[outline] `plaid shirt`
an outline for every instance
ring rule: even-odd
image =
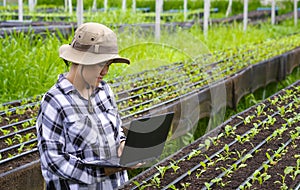
[[[40,154],[41,167],[43,175],[47,185],[47,189],[65,189],[80,190],[87,189],[98,190],[103,189],[107,190],[116,188],[128,180],[126,171],[119,172],[109,176],[105,176],[103,169],[90,167],[84,164],[85,161],[92,161],[112,158],[117,156],[117,151],[121,140],[125,139],[121,126],[121,121],[114,98],[113,92],[107,83],[103,82],[95,89],[93,94],[90,99],[92,104],[92,111],[89,112],[88,105],[88,101],[82,97],[70,82],[66,79],[64,75],[60,75],[58,81],[44,96],[42,100],[36,126],[38,135],[38,146]]]

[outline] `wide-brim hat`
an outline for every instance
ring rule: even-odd
[[[85,23],[81,25],[76,29],[74,37],[71,44],[66,44],[62,45],[59,49],[59,55],[61,58],[71,62],[83,65],[92,65],[104,62],[110,61],[110,63],[125,63],[129,64],[130,60],[126,58],[121,57],[118,53],[118,49],[117,40],[116,34],[110,29],[104,25],[98,23],[94,23],[90,22],[91,23]]]

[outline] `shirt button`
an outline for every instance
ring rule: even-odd
[[[105,141],[105,144],[108,144],[108,141]]]

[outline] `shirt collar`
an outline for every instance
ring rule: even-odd
[[[73,91],[76,91],[75,87],[73,85],[66,77],[67,72],[66,74],[65,72],[64,74],[60,74],[58,77],[58,83],[57,81],[58,86],[62,89],[65,94],[67,94]],[[99,91],[104,89],[103,86],[104,83],[105,82],[101,81],[98,87],[95,88],[95,93],[99,92]]]

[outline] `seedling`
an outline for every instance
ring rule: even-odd
[[[242,159],[242,163],[245,163],[247,161],[245,160],[249,160],[247,159],[254,157],[250,154],[246,154]]]
[[[22,145],[18,148],[18,154],[21,154],[23,152],[24,144],[20,144]]]
[[[266,173],[262,173],[258,178],[258,180],[260,185],[267,180],[271,178],[271,175],[269,175]]]
[[[5,138],[5,143],[9,146],[10,146],[14,143],[12,139],[11,138],[7,138],[6,140]]]
[[[225,133],[226,137],[228,137],[232,135],[236,135],[235,134],[236,127],[232,127],[231,125],[226,125],[225,128]]]
[[[252,115],[248,115],[248,116],[244,118],[240,116],[236,116],[241,119],[242,119],[245,125],[251,123],[251,120],[256,116]]]
[[[166,171],[168,170],[168,166],[159,166],[157,167],[156,165],[156,167],[160,174],[161,178],[163,178]]]
[[[204,184],[207,189],[207,190],[211,190],[211,186],[210,183],[206,182]]]
[[[158,174],[156,174],[151,180],[151,184],[159,188],[161,183],[161,178],[157,177],[160,175]]]
[[[194,157],[199,155],[201,152],[200,150],[196,150],[194,149],[189,155],[187,159],[188,160],[189,160]]]
[[[266,152],[266,156],[269,161],[271,165],[276,165],[277,162],[275,161],[274,160],[269,154],[270,153]]]
[[[183,188],[184,190],[188,188],[191,184],[191,183],[186,182],[184,183],[180,183],[180,184]]]
[[[170,166],[173,170],[175,174],[177,170],[180,169],[180,168],[174,160],[171,164],[170,162]]]
[[[248,150],[244,149],[240,152],[237,150],[233,153],[237,154],[238,158],[241,158],[242,157],[244,152]]]
[[[0,127],[0,132],[2,132],[4,136],[9,134],[10,132],[10,130],[2,129]]]
[[[148,187],[152,185],[151,184],[147,184],[143,185],[141,184],[137,181],[133,181],[133,183],[140,189],[138,190],[143,190]]]
[[[278,110],[281,116],[284,116],[285,114],[285,107],[283,106],[279,107],[277,107]]]
[[[251,189],[252,184],[248,181],[249,182],[245,182],[247,183],[243,186],[239,186],[240,189],[242,190]]]
[[[260,116],[263,112],[264,109],[266,105],[264,104],[260,105],[259,104],[256,108],[256,112],[257,116]]]
[[[264,127],[267,129],[268,129],[267,125],[268,126],[272,125],[270,126],[274,125],[275,121],[276,123],[276,118],[271,116],[271,115],[266,116],[268,117],[268,120],[264,123],[268,124]]]
[[[217,137],[208,137],[208,138],[212,143],[215,147],[216,146],[218,145],[218,141]]]
[[[278,173],[276,174],[280,176],[282,180],[281,181],[277,181],[273,182],[276,183],[281,184],[280,189],[283,190],[288,190],[288,187],[286,183],[285,182],[286,175],[285,174],[283,175]]]
[[[211,141],[208,139],[206,139],[204,143],[206,147],[206,150],[208,150],[211,144]]]
[[[276,105],[279,100],[279,99],[280,98],[276,97],[273,99],[269,101],[271,101],[271,105]]]

